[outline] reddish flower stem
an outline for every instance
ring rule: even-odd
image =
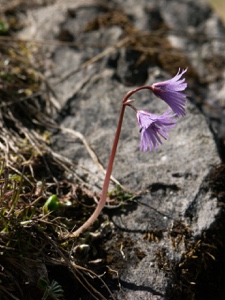
[[[129,98],[135,93],[143,89],[148,89],[152,90],[150,86],[143,86],[138,88],[137,88],[128,92],[124,97],[122,103],[116,132],[110,156],[106,173],[102,190],[102,193],[100,199],[94,212],[93,213],[85,223],[74,232],[69,235],[71,237],[75,237],[79,236],[82,232],[89,228],[95,221],[98,217],[102,210],[105,205],[107,197],[109,184],[112,171],[117,148],[121,131],[124,114],[126,105],[129,105]]]

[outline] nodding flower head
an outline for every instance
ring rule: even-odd
[[[141,136],[140,145],[140,150],[143,151],[147,151],[148,149],[151,151],[155,148],[156,150],[161,143],[162,145],[162,141],[161,138],[167,139],[168,138],[168,134],[171,128],[173,128],[176,124],[177,120],[176,115],[172,113],[171,109],[168,109],[165,113],[161,115],[157,115],[147,112],[148,111],[137,110],[137,120],[140,127]]]
[[[185,78],[181,79],[182,75],[188,70],[186,69],[180,72],[180,68],[177,74],[171,79],[166,81],[155,83],[150,87],[153,93],[159,98],[160,98],[166,102],[172,109],[177,116],[184,116],[185,114],[186,95],[182,93],[187,87],[187,83],[185,82]]]

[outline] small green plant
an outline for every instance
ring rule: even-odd
[[[51,284],[47,278],[40,277],[38,281],[38,287],[43,290],[44,290],[44,293],[41,300],[48,300],[52,299],[55,300],[64,299],[64,292],[61,285],[56,281],[54,280],[51,281]]]
[[[51,195],[47,200],[44,205],[43,208],[44,215],[45,214],[49,212],[49,211],[53,211],[57,210],[60,206],[60,202],[58,201],[58,197],[55,195]]]
[[[0,35],[3,35],[7,33],[9,29],[9,27],[7,23],[5,21],[1,20],[0,21]]]
[[[110,199],[115,199],[121,203],[122,201],[122,203],[130,200],[134,197],[134,195],[128,192],[126,192],[120,187],[122,186],[117,185],[115,189],[110,192],[109,193],[108,195]]]

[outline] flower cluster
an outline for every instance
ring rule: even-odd
[[[178,72],[172,79],[163,82],[159,82],[148,87],[157,97],[165,101],[170,107],[164,114],[160,115],[155,115],[149,112],[140,110],[136,110],[137,118],[140,129],[141,134],[140,149],[142,151],[147,151],[148,149],[151,151],[158,148],[159,144],[163,144],[161,138],[167,139],[169,131],[175,126],[177,121],[180,116],[184,116],[185,114],[186,95],[181,92],[186,89],[187,85],[185,78],[181,79],[182,75],[188,70],[186,69],[180,72],[180,68]],[[130,106],[134,108],[131,104]]]
[[[139,124],[141,133],[140,150],[144,151],[157,149],[160,144],[162,144],[162,138],[167,139],[169,131],[176,125],[177,119],[185,114],[186,95],[181,92],[186,89],[187,85],[185,79],[181,79],[182,75],[188,70],[179,71],[179,70],[175,77],[167,81],[156,83],[151,86],[142,86],[128,92],[123,99],[117,128],[105,176],[104,182],[100,199],[96,208],[92,214],[83,225],[79,227],[76,231],[70,234],[70,237],[77,237],[92,224],[95,222],[102,210],[106,202],[109,184],[111,176],[113,165],[121,130],[125,107],[128,106],[132,108],[136,112],[138,124]],[[131,96],[142,89],[146,89],[150,90],[158,97],[165,101],[170,107],[163,115],[156,115],[146,111],[138,110],[131,104],[134,100],[129,99]]]

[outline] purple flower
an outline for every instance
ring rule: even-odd
[[[181,79],[182,75],[188,70],[186,69],[180,72],[180,68],[177,73],[176,76],[171,79],[166,81],[160,82],[154,84],[150,87],[153,93],[159,98],[160,98],[166,102],[172,109],[176,114],[178,116],[184,116],[185,114],[186,95],[181,92],[185,90],[187,86],[187,83],[185,82],[185,78]]]
[[[140,127],[141,136],[140,145],[140,150],[143,151],[148,151],[148,147],[151,152],[153,148],[157,149],[159,144],[162,144],[161,137],[165,139],[169,138],[168,137],[168,133],[172,127],[173,128],[176,125],[177,119],[175,114],[172,114],[172,110],[168,109],[165,113],[161,115],[157,115],[150,113],[146,111],[138,110],[137,113],[137,120]]]

